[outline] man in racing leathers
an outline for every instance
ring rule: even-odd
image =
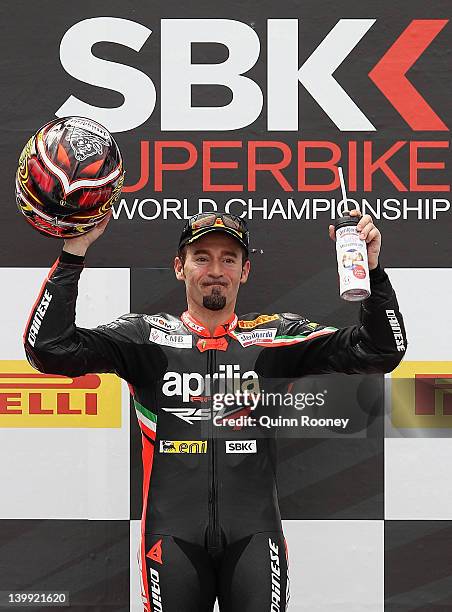
[[[185,283],[188,309],[179,317],[163,313],[153,315],[127,314],[111,323],[90,330],[74,326],[77,286],[87,248],[103,232],[109,219],[87,234],[65,241],[63,252],[50,271],[30,315],[24,338],[28,361],[41,372],[77,376],[89,373],[115,372],[129,383],[142,435],[143,481],[143,503],[140,557],[143,599],[145,612],[212,612],[217,596],[221,612],[281,612],[287,609],[287,555],[278,506],[275,473],[274,438],[258,436],[246,427],[234,427],[234,420],[218,420],[213,401],[217,394],[234,389],[239,404],[227,412],[244,415],[240,407],[240,394],[257,393],[266,379],[292,379],[311,374],[389,372],[398,365],[406,349],[405,331],[395,295],[385,271],[377,264],[382,239],[369,214],[359,219],[358,231],[367,244],[372,295],[362,303],[360,321],[356,326],[337,329],[313,323],[300,315],[251,313],[239,318],[235,313],[237,292],[249,276],[248,231],[244,221],[229,214],[204,213],[191,218],[184,227],[174,265],[176,277]],[[330,237],[334,240],[334,228],[330,225]]]

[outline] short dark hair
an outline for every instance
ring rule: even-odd
[[[183,265],[185,264],[186,256],[187,249],[188,245],[184,245],[181,249],[178,250],[177,255],[181,260]],[[246,253],[245,249],[241,246],[242,256],[242,267],[249,258]]]

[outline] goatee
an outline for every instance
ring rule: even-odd
[[[203,306],[208,309],[215,311],[220,310],[224,308],[226,304],[226,298],[217,287],[213,287],[211,295],[203,296]]]

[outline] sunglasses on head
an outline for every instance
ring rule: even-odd
[[[223,226],[236,231],[246,233],[247,229],[245,222],[237,216],[225,213],[199,213],[191,218],[188,222],[189,227],[193,230],[204,229],[204,228],[213,227],[217,225],[223,225]]]

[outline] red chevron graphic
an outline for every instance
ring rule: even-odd
[[[446,25],[449,20],[413,20],[370,72],[368,76],[380,90],[413,130],[448,131],[447,127],[412,84],[406,76],[407,72]]]

